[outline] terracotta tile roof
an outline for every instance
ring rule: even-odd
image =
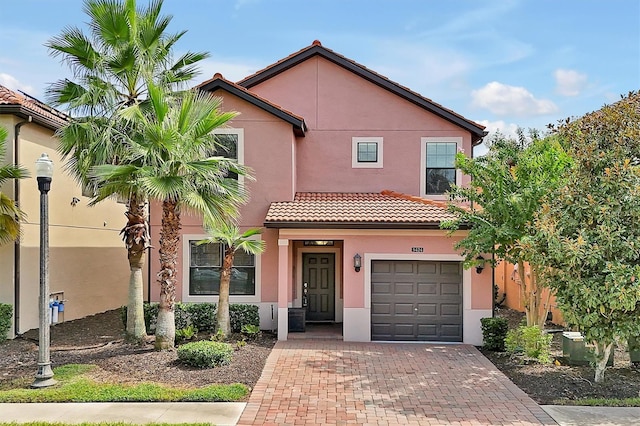
[[[65,114],[35,99],[13,91],[4,86],[0,85],[0,113],[11,114],[15,114],[25,118],[31,115],[34,121],[44,126],[55,130],[65,124],[69,117]]]
[[[486,135],[485,126],[468,119],[461,115],[428,98],[421,95],[405,86],[401,85],[353,60],[323,46],[317,39],[312,44],[272,64],[237,82],[241,86],[250,88],[314,56],[319,55],[400,96],[468,130],[473,134],[475,142],[480,143],[481,139]]]
[[[307,129],[304,118],[260,96],[237,84],[224,78],[220,73],[216,73],[212,78],[196,86],[196,88],[205,91],[209,91],[213,92],[218,89],[226,90],[234,95],[275,115],[294,125],[296,132],[299,136],[303,136]]]
[[[294,201],[272,202],[265,218],[265,227],[289,227],[322,226],[383,228],[388,227],[395,228],[399,227],[410,228],[422,227],[437,228],[442,220],[455,219],[455,215],[445,210],[445,203],[425,199],[391,191],[383,191],[379,193],[332,193],[324,192],[296,193]]]

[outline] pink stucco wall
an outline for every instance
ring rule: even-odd
[[[358,76],[323,58],[315,57],[287,71],[252,88],[252,91],[304,117],[309,128],[307,136],[298,140],[297,147],[298,180],[296,190],[301,192],[314,191],[378,192],[387,189],[413,194],[420,194],[421,137],[462,137],[464,152],[471,152],[471,134],[443,119]],[[384,153],[384,169],[352,169],[352,137],[383,137]]]

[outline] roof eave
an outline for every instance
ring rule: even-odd
[[[225,90],[233,95],[262,109],[291,124],[295,135],[304,138],[307,127],[304,119],[293,116],[254,96],[250,93],[244,90],[239,89],[230,83],[220,79],[216,79],[197,87],[200,91],[214,92],[219,89]]]
[[[309,221],[305,222],[299,221],[265,221],[263,225],[267,228],[279,228],[318,229],[420,229],[441,230],[440,226],[440,222],[423,222],[419,223],[409,222],[313,222]],[[468,229],[466,226],[460,229]]]
[[[39,113],[33,111],[21,105],[5,104],[0,105],[0,114],[9,114],[17,116],[24,119],[32,118],[32,122],[40,125],[51,130],[56,131],[64,125],[57,121],[43,115]]]

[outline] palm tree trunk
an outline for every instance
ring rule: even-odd
[[[219,292],[219,297],[217,313],[217,333],[222,333],[226,339],[231,333],[229,306],[230,281],[235,249],[234,247],[226,247],[221,274]]]
[[[144,303],[142,270],[145,263],[145,251],[148,246],[149,239],[147,221],[144,209],[145,204],[140,202],[135,195],[130,198],[128,211],[125,213],[128,219],[127,225],[122,231],[128,252],[128,257],[130,268],[129,290],[128,295],[126,332],[126,341],[134,343],[141,343],[145,341],[146,335],[146,331],[144,319],[143,303]]]
[[[175,309],[176,268],[179,245],[180,217],[176,202],[169,200],[164,200],[162,206],[163,206],[161,227],[159,244],[160,270],[158,274],[158,281],[160,285],[160,296],[158,317],[156,326],[155,345],[156,350],[160,350],[173,348],[175,344]]]

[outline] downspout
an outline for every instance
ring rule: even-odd
[[[146,262],[147,262],[147,303],[150,304],[151,302],[151,258],[151,253],[152,255],[151,248],[151,244],[149,244]],[[150,204],[148,201],[147,206],[147,223],[150,242],[152,237],[151,228],[151,213]]]
[[[14,335],[17,335],[20,328],[20,291],[21,285],[20,277],[21,251],[20,238],[17,238],[14,244]],[[19,165],[19,136],[21,127],[26,124],[32,122],[32,117],[30,114],[26,120],[17,123],[14,127],[14,165]],[[14,179],[14,199],[18,208],[20,207],[20,179]]]

